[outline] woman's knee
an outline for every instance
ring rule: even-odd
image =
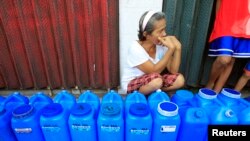
[[[156,78],[152,80],[151,81],[151,82],[147,84],[150,86],[150,87],[156,90],[156,89],[160,89],[162,87],[163,83],[163,82],[162,78]]]
[[[244,72],[242,76],[246,79],[248,79],[249,81],[250,77],[250,73]]]
[[[174,83],[176,87],[180,88],[184,86],[185,84],[185,79],[183,75],[181,74],[179,74],[178,77],[177,77],[175,82]]]
[[[234,63],[234,61],[235,59],[230,56],[219,56],[217,59],[217,60],[220,64],[226,66],[224,65],[228,65]]]

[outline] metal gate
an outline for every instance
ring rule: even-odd
[[[119,47],[118,43],[119,39],[118,32],[119,25],[118,0],[24,0],[0,0],[0,88],[7,89],[38,89],[49,88],[53,89],[58,88],[97,88],[102,89],[116,87],[119,83],[119,53]]]

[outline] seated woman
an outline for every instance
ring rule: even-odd
[[[170,91],[178,89],[184,86],[185,80],[182,74],[178,73],[181,60],[181,43],[177,40],[175,36],[167,35],[165,30],[167,25],[164,12],[147,11],[141,16],[139,23],[139,31],[138,36],[139,40],[133,42],[127,52],[124,67],[124,71],[121,82],[122,84],[122,88],[128,92],[126,93],[131,93],[135,90],[139,91],[145,95],[148,95],[158,89],[162,89],[164,91]]]

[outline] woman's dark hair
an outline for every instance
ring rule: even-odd
[[[154,29],[154,25],[155,21],[158,21],[162,19],[165,19],[165,14],[162,12],[158,12],[152,15],[152,16],[147,23],[144,30],[143,29],[142,24],[143,26],[143,21],[146,15],[149,11],[148,11],[144,13],[141,17],[139,21],[139,26],[138,37],[140,41],[142,41],[146,40],[145,36],[143,36],[143,32],[146,31],[148,35],[149,34],[151,34],[152,33]]]

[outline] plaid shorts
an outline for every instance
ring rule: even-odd
[[[151,81],[156,78],[162,78],[163,80],[163,87],[168,87],[172,85],[175,81],[177,78],[179,74],[178,73],[176,74],[171,74],[169,73],[161,75],[158,73],[153,73],[149,74],[145,74],[130,81],[127,88],[127,93],[131,93],[136,90],[139,90],[140,87],[147,84]]]

